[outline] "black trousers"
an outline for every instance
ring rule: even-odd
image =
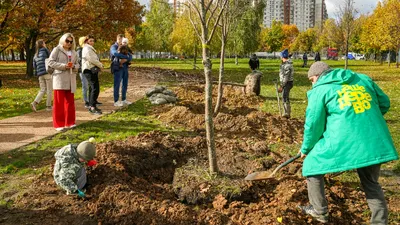
[[[87,80],[90,88],[89,97],[89,105],[92,107],[96,107],[96,103],[99,95],[100,89],[99,84],[98,73],[93,73],[89,70],[84,70],[84,72],[83,73]]]
[[[284,87],[283,86],[282,96],[284,104],[286,102],[290,102],[289,97],[290,91],[293,87],[293,81],[288,81]]]

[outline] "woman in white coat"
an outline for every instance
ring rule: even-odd
[[[60,38],[58,46],[54,48],[49,57],[49,67],[54,68],[54,71],[52,75],[54,96],[53,105],[53,125],[58,132],[66,128],[71,128],[76,126],[75,124],[76,114],[74,100],[74,94],[76,90],[76,72],[79,67],[78,58],[75,49],[75,37],[70,33],[66,33]]]

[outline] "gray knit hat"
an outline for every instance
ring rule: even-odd
[[[88,161],[93,159],[96,153],[95,145],[92,143],[88,141],[82,141],[77,147],[77,152],[80,158],[82,158]]]
[[[308,72],[308,76],[309,78],[313,76],[318,76],[322,74],[324,72],[331,69],[330,68],[326,63],[320,61],[316,61],[318,62],[313,63],[310,68]]]

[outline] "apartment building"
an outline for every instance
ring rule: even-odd
[[[172,6],[175,14],[176,15],[179,17],[179,15],[181,15],[185,9],[186,6],[183,4],[185,4],[187,0],[173,0]]]
[[[264,11],[264,21],[263,23],[265,27],[271,27],[272,23],[274,20],[283,22],[285,24],[295,24],[300,31],[304,31],[312,27],[318,26],[322,26],[324,20],[327,19],[327,15],[326,6],[324,0],[266,0],[266,7]]]

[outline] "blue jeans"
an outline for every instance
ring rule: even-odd
[[[80,79],[81,77],[82,87],[82,92],[83,100],[86,102],[84,103],[89,102],[88,95],[89,88],[88,87],[88,82],[86,78],[83,74],[84,73],[79,73]]]
[[[120,70],[114,72],[114,102],[117,102],[119,99],[119,91],[121,83],[122,80],[122,94],[121,99],[122,101],[126,100],[126,96],[128,83],[128,79],[129,75],[128,72],[128,68],[120,68]]]

